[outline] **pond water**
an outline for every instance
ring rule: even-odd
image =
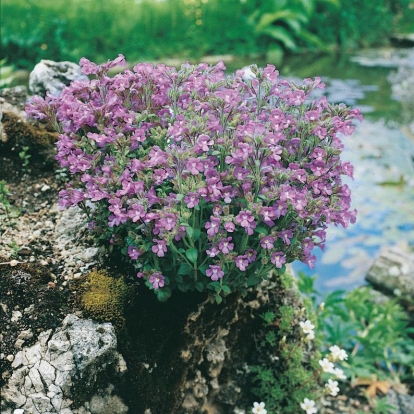
[[[376,53],[338,59],[331,57],[304,59],[293,59],[287,62],[281,72],[282,77],[308,77],[321,76],[327,85],[325,92],[329,102],[343,102],[354,107],[359,107],[364,115],[364,122],[357,123],[354,135],[343,140],[346,148],[342,158],[351,161],[355,168],[354,179],[347,182],[352,191],[353,206],[358,210],[357,223],[345,229],[341,227],[329,228],[325,252],[315,249],[318,260],[315,269],[311,270],[304,264],[294,263],[294,269],[310,275],[317,275],[316,287],[319,292],[327,292],[336,289],[349,289],[363,284],[366,273],[382,246],[399,244],[414,246],[414,135],[409,132],[408,123],[414,121],[414,112],[404,113],[407,103],[394,99],[390,76],[402,65],[410,67],[414,76],[414,53],[407,56],[402,52]]]

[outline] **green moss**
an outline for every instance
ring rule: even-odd
[[[123,279],[111,277],[106,271],[92,271],[86,278],[85,283],[82,285],[80,303],[87,316],[100,321],[109,322],[113,323],[118,328],[122,328],[125,322],[124,313],[125,307],[131,296],[131,291]]]

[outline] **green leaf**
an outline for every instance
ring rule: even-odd
[[[183,264],[182,262],[178,270],[178,274],[181,275],[188,275],[193,269],[189,264],[184,262]]]
[[[221,288],[221,289],[224,293],[229,294],[231,293],[231,291],[230,287],[226,285],[222,285]]]
[[[171,295],[171,290],[168,288],[160,290],[161,289],[156,290],[156,294],[159,301],[163,302],[167,301],[167,300]]]
[[[203,292],[205,287],[203,283],[201,282],[197,282],[195,286],[195,288],[198,290],[196,291]]]
[[[218,293],[220,290],[220,283],[218,282],[210,282],[207,286],[208,289],[213,290]]]
[[[199,229],[193,229],[193,240],[196,241],[200,238],[201,234],[201,230]]]
[[[193,238],[193,234],[194,234],[193,228],[188,226],[187,228],[186,226],[186,232],[188,237],[191,239]]]
[[[254,231],[259,234],[269,235],[267,234],[269,233],[267,228],[263,226],[260,226],[256,227]]]
[[[252,274],[251,273],[247,280],[247,285],[248,287],[256,285],[261,281],[255,273]]]
[[[197,263],[198,253],[197,249],[193,248],[189,248],[191,249],[187,249],[185,253],[187,258],[193,263]]]
[[[221,304],[223,300],[223,299],[220,295],[216,295],[215,298],[215,300],[217,304]]]
[[[284,28],[283,27],[279,27],[271,26],[272,27],[267,27],[262,30],[262,34],[265,34],[271,37],[276,40],[280,41],[286,48],[292,51],[294,51],[298,48],[294,40],[292,35]]]

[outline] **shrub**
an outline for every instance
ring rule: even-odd
[[[273,65],[262,69],[252,66],[251,80],[243,80],[243,70],[225,78],[223,63],[213,66],[184,64],[180,70],[162,65],[139,64],[111,78],[106,74],[110,68],[125,63],[121,54],[116,60],[98,66],[83,57],[80,63],[85,74],[95,76],[91,81],[74,82],[57,97],[35,98],[27,105],[27,113],[35,118],[48,120],[60,133],[56,158],[62,167],[68,168],[72,177],[65,190],[60,191],[60,205],[64,208],[77,205],[90,216],[89,228],[99,242],[118,248],[132,260],[140,278],[155,292],[160,300],[166,300],[175,288],[185,291],[208,291],[217,302],[233,291],[241,292],[267,278],[271,269],[283,274],[286,263],[299,259],[313,267],[315,258],[311,253],[314,246],[324,246],[326,226],[331,223],[345,227],[355,220],[355,211],[350,211],[350,190],[341,180],[341,175],[352,175],[352,165],[339,159],[343,146],[339,136],[353,133],[352,119],[360,117],[360,113],[343,105],[329,105],[325,98],[311,99],[312,89],[324,87],[319,78],[296,84],[280,79]]]

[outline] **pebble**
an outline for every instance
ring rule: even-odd
[[[74,279],[79,279],[82,275],[83,274],[79,272],[77,273],[76,273],[73,275]]]
[[[22,313],[19,311],[12,311],[11,323],[12,322],[16,322],[22,317]]]
[[[21,349],[22,349],[23,345],[25,341],[22,339],[17,339],[14,345],[16,348]]]
[[[48,261],[45,260],[41,260],[40,263],[42,266],[47,266],[49,264]]]
[[[15,357],[11,354],[6,357],[6,358],[9,362],[13,362],[14,358]]]
[[[11,267],[13,267],[17,266],[19,262],[16,260],[11,260],[9,263]]]
[[[24,414],[24,409],[15,409],[13,412],[13,414]]]
[[[45,185],[42,186],[40,190],[43,192],[44,192],[50,189],[51,188],[50,186],[45,184]]]

